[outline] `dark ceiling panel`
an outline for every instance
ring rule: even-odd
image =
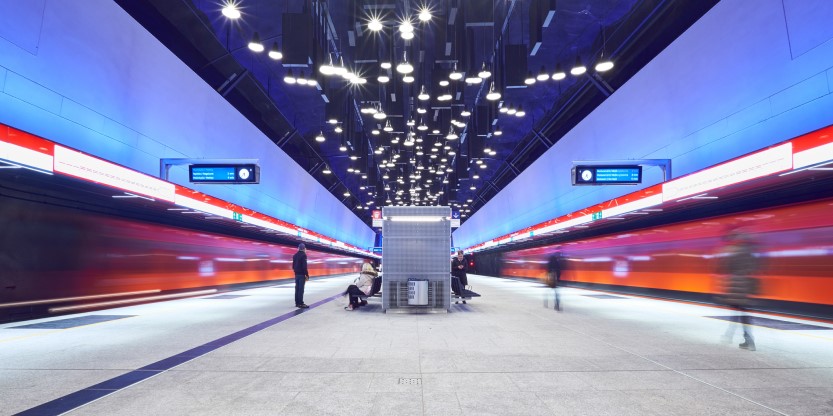
[[[469,217],[675,39],[718,1],[685,2],[672,0],[429,0],[418,2],[403,0],[239,0],[243,18],[233,21],[222,16],[220,3],[202,0],[116,0],[127,11],[219,93],[368,224],[371,210],[378,203],[466,203]],[[529,71],[536,75],[542,67],[551,75],[557,66],[568,69],[579,56],[591,69],[584,75],[557,81],[549,79],[527,86],[524,82]],[[352,83],[339,76],[326,76],[318,68],[329,62],[329,56],[366,81]],[[256,31],[268,50],[275,41],[283,51],[283,60],[276,61],[246,48]],[[476,76],[487,62],[492,76],[472,85],[448,79],[455,65],[468,77]],[[594,73],[591,65],[602,49],[615,60],[615,69],[605,73]],[[396,68],[406,53],[413,68],[414,83],[406,83]],[[402,40],[398,25],[408,16],[414,29],[414,40]],[[288,84],[283,79],[302,75],[317,80],[317,86]],[[369,105],[388,114],[383,121],[357,111]],[[385,28],[377,33],[368,29],[369,16],[379,16]],[[424,4],[433,14],[428,22],[419,21],[417,7]],[[502,95],[499,101],[485,100],[492,82]],[[498,106],[526,111],[525,117],[496,112]],[[393,132],[370,135],[371,131],[390,122]],[[423,86],[431,98],[427,102],[416,99]],[[327,139],[323,144],[313,140],[322,130]],[[380,73],[390,76],[388,84],[376,81]],[[380,62],[392,60],[391,69],[380,68]],[[322,173],[325,162],[333,171],[329,176]],[[437,100],[440,93],[449,93],[450,100]],[[332,116],[339,118],[337,125],[325,123]],[[460,116],[463,109],[473,112],[469,117]],[[429,129],[416,129],[423,120]],[[345,153],[339,145],[350,142]],[[445,138],[452,131],[460,138]],[[435,141],[442,145],[433,153]],[[483,152],[487,145],[495,154]],[[392,167],[385,166],[399,155]],[[452,127],[452,119],[463,123]],[[502,136],[490,134],[498,128]],[[427,113],[416,113],[421,106]],[[342,195],[349,188],[351,197]]]

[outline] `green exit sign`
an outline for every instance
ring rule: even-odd
[[[238,221],[243,221],[243,214],[241,213],[233,212],[233,220]]]
[[[602,211],[600,211],[592,214],[592,220],[597,220],[602,219]]]

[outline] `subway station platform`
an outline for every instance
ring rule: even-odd
[[[311,308],[302,312],[294,308],[292,283],[213,295],[0,325],[0,414],[157,415],[770,415],[833,415],[833,324],[756,313],[756,352],[740,349],[741,333],[739,327],[730,340],[725,337],[732,324],[732,313],[726,309],[568,288],[561,289],[562,313],[552,310],[551,290],[533,282],[470,276],[470,283],[481,296],[466,304],[453,305],[449,314],[409,315],[381,313],[381,298],[370,299],[370,305],[351,312],[343,310],[345,299],[337,295],[354,276],[340,276],[310,281],[304,298]]]

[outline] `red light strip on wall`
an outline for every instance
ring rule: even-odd
[[[208,214],[255,225],[288,235],[368,256],[379,258],[379,256],[368,251],[315,232],[209,195],[147,175],[100,158],[89,155],[5,125],[0,124],[0,161],[47,173],[57,173],[82,179],[132,193],[166,201]]]
[[[740,183],[770,175],[799,170],[825,163],[833,163],[833,125],[769,147],[657,185],[653,186],[559,217],[514,232],[467,248],[466,251],[476,251],[519,240],[518,236],[529,235],[523,239],[538,235],[558,231],[585,224],[597,219],[607,219],[671,201],[677,200],[727,186]]]

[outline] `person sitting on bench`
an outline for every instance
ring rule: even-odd
[[[345,294],[349,296],[349,304],[344,308],[351,311],[363,305],[367,304],[366,300],[359,302],[359,296],[367,296],[371,295],[374,279],[377,275],[377,272],[375,271],[370,263],[363,263],[362,270],[359,275],[352,284],[347,287]]]
[[[465,292],[465,287],[467,286],[466,263],[463,251],[459,250],[456,257],[452,259],[451,270],[452,276],[457,277],[459,281],[459,287],[455,290],[455,294],[459,296],[463,296]],[[452,285],[452,289],[454,289],[454,285]]]

